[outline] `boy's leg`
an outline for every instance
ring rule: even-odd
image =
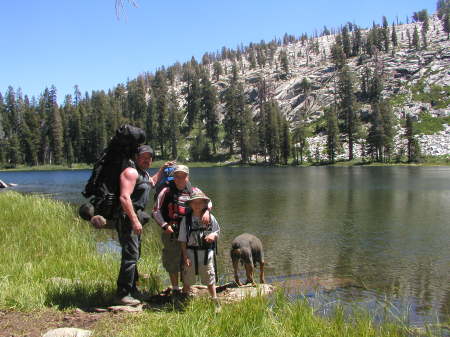
[[[212,284],[207,286],[208,288],[209,293],[213,299],[217,299],[216,288],[215,284]]]
[[[213,299],[217,298],[215,280],[215,273],[213,261],[213,251],[202,250],[199,256],[199,273],[203,284],[207,285],[209,293]],[[208,254],[207,265],[204,264],[204,254]]]
[[[191,266],[187,267],[188,266],[183,266],[183,272],[182,270],[183,276],[183,293],[189,294],[191,291],[191,285],[195,283],[195,277],[196,279],[195,270],[194,252],[190,249],[187,249],[187,255],[191,262]]]
[[[178,289],[179,283],[179,277],[181,258],[181,250],[180,243],[174,238],[169,234],[162,232],[161,237],[163,245],[162,254],[162,263],[164,268],[169,274],[170,282],[171,280],[172,289]]]

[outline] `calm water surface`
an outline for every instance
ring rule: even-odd
[[[353,279],[365,289],[352,287],[321,294],[304,294],[314,305],[324,308],[327,302],[358,303],[375,312],[388,303],[392,312],[414,324],[433,321],[450,321],[450,167],[361,167],[339,168],[192,168],[192,181],[213,199],[213,211],[223,229],[219,249],[220,270],[223,280],[230,279],[231,267],[228,256],[231,239],[243,232],[254,233],[263,241],[267,264],[266,271],[269,281],[317,276]],[[81,204],[83,199],[80,193],[89,175],[90,171],[52,171],[48,172],[0,172],[0,180],[20,184],[15,189],[19,191],[44,194],[54,198]]]

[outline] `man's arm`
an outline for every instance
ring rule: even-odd
[[[164,163],[164,165],[160,167],[158,171],[152,176],[150,177],[150,181],[153,187],[154,186],[158,183],[157,182],[162,178],[164,168],[170,167],[171,166],[175,164],[175,161],[171,161]]]
[[[133,192],[136,182],[138,178],[138,174],[137,170],[131,167],[128,167],[121,173],[120,178],[120,202],[123,210],[130,220],[134,233],[138,235],[142,233],[142,225],[139,220],[135,212],[132,204],[131,195]]]
[[[154,219],[160,227],[164,229],[165,226],[166,228],[167,223],[163,217],[162,214],[161,209],[163,205],[164,201],[168,194],[170,190],[170,188],[168,187],[164,187],[160,192],[154,204],[152,215]]]

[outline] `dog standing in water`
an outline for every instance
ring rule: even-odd
[[[256,263],[259,263],[260,269],[260,282],[265,284],[264,273],[264,257],[262,243],[256,236],[246,233],[245,233],[238,236],[232,241],[230,254],[231,256],[233,266],[235,281],[238,286],[242,285],[239,279],[238,272],[238,267],[239,261],[244,264],[246,272],[247,279],[246,283],[254,283],[253,276],[253,272],[256,267]]]

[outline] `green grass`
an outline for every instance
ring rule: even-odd
[[[405,104],[407,100],[407,95],[405,94],[396,94],[390,97],[392,98],[388,99],[392,106],[401,106],[405,105]]]
[[[421,113],[419,116],[419,122],[414,124],[415,132],[417,134],[423,134],[430,135],[444,130],[443,124],[450,124],[450,116],[444,117],[434,117],[427,113]]]
[[[390,336],[394,337],[407,336],[407,328],[401,324],[386,323],[381,326],[374,326],[370,317],[362,312],[356,313],[351,317],[344,318],[343,310],[338,309],[334,315],[329,318],[324,318],[315,314],[313,309],[304,301],[289,301],[281,292],[272,298],[259,297],[246,299],[238,303],[222,305],[221,313],[215,313],[213,305],[206,299],[197,299],[189,303],[183,311],[172,310],[154,311],[147,311],[141,314],[126,317],[125,321],[120,323],[114,318],[102,321],[95,331],[94,336],[101,337],[111,336],[126,337],[162,336],[185,337],[208,337],[212,336],[219,337],[241,337],[277,336],[281,337],[300,336],[344,336],[348,337],[375,336]]]
[[[23,195],[13,192],[2,192],[0,198],[0,307],[21,310],[41,309],[47,307],[65,308],[78,307],[86,307],[111,303],[120,262],[118,254],[97,254],[95,238],[98,232],[86,222],[77,217],[74,209],[68,204],[43,198],[38,196]],[[154,235],[146,235],[140,272],[149,273],[156,276],[149,282],[154,292],[160,287],[158,248]],[[61,278],[66,280],[55,282],[53,278]]]
[[[0,167],[0,172],[3,171],[44,171],[67,170],[91,169],[92,165],[84,163],[75,163],[71,165],[73,166],[63,165],[45,165],[29,166],[21,164],[14,167]]]
[[[413,100],[418,101],[425,103],[429,103],[436,109],[442,109],[447,108],[450,104],[450,86],[431,85],[429,90],[425,92],[425,83],[423,79],[417,83],[411,88],[412,92],[412,96]]]

